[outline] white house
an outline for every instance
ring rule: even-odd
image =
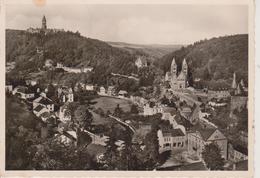
[[[172,150],[172,151],[183,150],[186,148],[186,136],[181,129],[178,129],[162,130],[161,129],[157,131],[157,133],[159,144],[159,153],[161,153],[165,151]]]
[[[93,91],[94,89],[94,85],[90,84],[86,84],[86,90],[89,91]]]
[[[106,93],[106,89],[102,86],[101,86],[98,93],[100,95],[108,95]]]
[[[118,96],[119,98],[123,98],[127,97],[127,93],[128,95],[127,91],[123,90],[121,90],[118,92]]]
[[[27,87],[23,86],[17,86],[17,88],[16,86],[12,92],[13,95],[18,95],[23,99],[29,99],[34,97],[35,95],[32,90],[31,92]]]
[[[61,88],[58,88],[58,98],[59,98],[61,102],[65,103],[66,102],[74,102],[74,94],[72,88],[63,87],[59,87]]]
[[[154,115],[158,113],[163,113],[163,107],[160,105],[156,105],[152,107],[151,108],[149,103],[146,103],[143,108],[143,115],[147,116],[150,115]]]

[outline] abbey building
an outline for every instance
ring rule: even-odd
[[[188,67],[185,57],[182,63],[182,68],[180,72],[178,72],[176,62],[174,57],[171,64],[171,68],[169,72],[166,72],[165,79],[166,82],[167,80],[170,84],[172,90],[178,90],[183,89],[188,87],[188,82],[187,78],[188,74]]]

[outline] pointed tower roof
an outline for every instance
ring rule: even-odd
[[[187,66],[186,58],[184,58],[182,65],[182,66],[186,65]]]
[[[171,66],[176,66],[176,62],[174,56],[172,60]]]
[[[42,21],[45,21],[46,23],[46,19],[45,14],[42,19]]]
[[[234,71],[233,76],[232,88],[235,89],[237,88],[236,77],[236,73]]]

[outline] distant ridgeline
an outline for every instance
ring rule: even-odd
[[[236,72],[238,80],[244,79],[246,86],[248,82],[248,34],[240,34],[242,35],[227,36],[205,40],[200,41],[186,47],[182,47],[181,49],[164,56],[158,61],[158,65],[165,73],[169,71],[173,58],[175,58],[178,68],[178,72],[182,70],[181,64],[183,59],[186,58],[188,66],[189,71],[188,76],[189,84],[199,87],[212,86],[230,87],[232,82],[233,73]]]

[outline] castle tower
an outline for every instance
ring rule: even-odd
[[[42,21],[42,29],[45,30],[47,29],[47,25],[45,16],[43,16]]]
[[[187,77],[188,73],[188,67],[185,57],[182,64],[182,71]]]
[[[177,65],[175,61],[175,58],[173,58],[171,65],[171,73],[173,77],[176,77],[177,75]]]
[[[232,89],[236,89],[237,88],[236,77],[236,73],[234,71],[233,76]]]

